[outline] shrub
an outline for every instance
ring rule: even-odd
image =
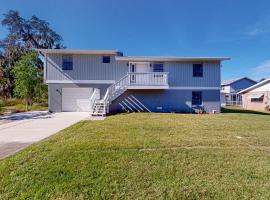
[[[4,99],[4,106],[14,106],[20,104],[24,104],[25,103],[23,99],[17,98],[6,98],[8,99]]]
[[[2,106],[3,107],[5,104],[4,99],[0,99],[0,111]]]

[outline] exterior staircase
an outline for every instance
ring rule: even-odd
[[[92,116],[104,116],[106,114],[105,103],[101,100],[97,100],[94,104],[92,108]]]
[[[114,84],[111,85],[107,90],[105,96],[100,100],[97,89],[95,89],[90,99],[91,109],[91,116],[105,116],[109,111],[109,106],[112,102],[114,100],[124,93],[129,87],[144,87],[149,88],[149,86],[153,88],[162,86],[165,90],[168,86],[168,73],[163,73],[155,72],[153,73],[129,73],[123,77]],[[128,112],[150,112],[150,110],[140,102],[137,98],[131,95],[126,98],[121,102],[119,104],[122,108]]]
[[[105,95],[103,99],[99,100],[97,98],[97,90],[95,89],[90,99],[92,107],[91,115],[94,116],[105,116],[109,111],[109,106],[111,102],[122,94],[127,90],[129,79],[128,80],[129,76],[127,75],[126,75],[114,84],[110,86],[107,90]]]

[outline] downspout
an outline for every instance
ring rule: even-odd
[[[47,70],[47,54],[45,54],[45,58],[44,71],[44,84],[46,84]]]

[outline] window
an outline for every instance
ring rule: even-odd
[[[255,97],[256,96],[252,97],[251,98],[251,102],[263,103],[264,97],[264,95],[262,95]]]
[[[103,63],[110,63],[110,56],[103,56]]]
[[[200,91],[193,91],[192,94],[192,105],[202,105],[202,92]]]
[[[162,63],[156,63],[154,64],[153,65],[153,72],[163,72],[164,71],[164,67]]]
[[[65,70],[73,70],[73,59],[72,55],[63,55],[62,58],[62,69]]]
[[[202,77],[203,75],[203,65],[201,64],[193,64],[193,77]]]

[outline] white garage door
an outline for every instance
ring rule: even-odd
[[[93,88],[63,88],[62,91],[62,111],[84,112],[89,112],[90,110],[90,99],[93,92]]]

